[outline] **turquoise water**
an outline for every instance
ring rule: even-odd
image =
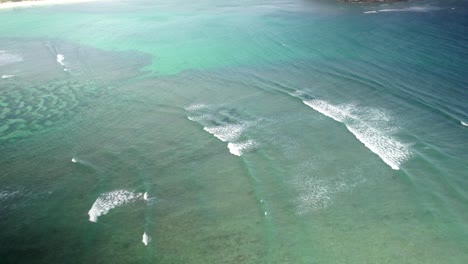
[[[102,1],[101,2],[0,11],[0,238],[1,263],[466,263],[468,259],[468,173],[468,80],[468,6],[466,1],[418,1],[389,5],[338,4],[332,1],[255,0],[233,1]]]

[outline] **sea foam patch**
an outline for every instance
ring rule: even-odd
[[[14,77],[16,75],[2,75],[1,77],[2,79],[6,79]]]
[[[428,12],[440,10],[442,8],[431,6],[415,6],[411,7],[400,8],[388,9],[382,9],[376,11],[380,12]]]
[[[57,59],[56,59],[59,64],[63,66],[64,66],[64,62],[63,62],[65,58],[64,55],[60,54],[57,54]]]
[[[6,65],[17,62],[21,62],[23,59],[23,57],[17,54],[12,54],[7,52],[3,50],[0,50],[0,66]]]
[[[193,104],[184,108],[188,113],[189,111],[187,118],[202,125],[204,130],[223,142],[228,142],[227,147],[232,155],[239,156],[257,147],[258,144],[245,136],[245,131],[252,123],[249,119],[246,120],[244,115],[234,108],[229,108],[212,106],[208,106],[204,104]]]
[[[146,234],[146,233],[145,231],[142,237],[142,242],[146,247],[151,241],[151,237]]]
[[[217,138],[224,142],[234,141],[238,139],[242,133],[245,128],[245,125],[237,124],[233,124],[229,125],[222,126],[208,127],[204,127],[204,130],[215,136]]]
[[[99,217],[106,214],[111,210],[115,208],[134,201],[142,197],[143,193],[135,193],[130,191],[124,190],[115,190],[115,191],[104,193],[99,196],[96,200],[91,208],[88,213],[89,217],[89,221],[93,222],[97,222]]]
[[[352,104],[338,105],[333,105],[325,101],[315,99],[308,101],[304,101],[305,104],[324,115],[333,119],[338,122],[345,124],[346,128],[362,143],[370,150],[377,155],[388,165],[395,170],[399,170],[401,164],[407,160],[412,155],[407,145],[397,140],[397,139],[391,135],[399,129],[391,124],[391,119],[383,110],[361,107]]]
[[[194,111],[201,110],[207,108],[207,105],[200,103],[196,104],[192,104],[186,107],[185,108],[186,111]]]
[[[297,195],[295,203],[296,205],[296,212],[298,215],[302,215],[324,209],[332,205],[341,193],[348,192],[367,181],[362,175],[361,168],[359,167],[355,167],[338,170],[331,170],[327,167],[331,166],[327,161],[318,159],[318,160],[305,162],[296,166],[297,174],[292,177],[289,183],[296,189]],[[325,173],[318,172],[323,170],[328,171]]]
[[[257,143],[251,140],[246,140],[248,141],[234,143],[230,142],[227,146],[231,154],[238,156],[240,156],[246,152],[254,150],[258,145]]]

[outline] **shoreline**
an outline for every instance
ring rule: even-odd
[[[81,3],[90,2],[101,1],[99,0],[29,0],[31,1],[10,2],[4,2],[0,3],[0,10],[4,9],[23,8],[34,7],[38,6],[55,5],[66,4]]]

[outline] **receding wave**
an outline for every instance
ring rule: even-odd
[[[93,222],[97,222],[99,217],[106,214],[112,209],[134,201],[142,197],[143,193],[136,193],[125,190],[117,190],[110,192],[101,194],[96,200],[91,208],[88,213],[89,217],[89,221]]]
[[[366,108],[361,108],[353,104],[341,105],[333,105],[321,100],[314,99],[309,101],[304,101],[305,104],[324,115],[333,119],[338,122],[345,124],[347,129],[361,142],[370,150],[377,155],[388,165],[395,170],[399,170],[401,164],[407,160],[411,155],[407,145],[400,142],[390,135],[397,130],[394,126],[389,125],[390,118],[381,110]]]

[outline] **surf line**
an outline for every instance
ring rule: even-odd
[[[303,103],[320,113],[336,121],[345,125],[348,131],[352,133],[364,146],[378,156],[389,166],[395,170],[399,170],[401,164],[411,157],[411,153],[406,145],[396,140],[396,139],[384,132],[386,130],[380,128],[375,124],[373,124],[373,120],[364,120],[361,113],[365,116],[369,115],[365,109],[352,104],[342,105],[334,105],[322,100],[315,99],[308,101],[303,101]]]

